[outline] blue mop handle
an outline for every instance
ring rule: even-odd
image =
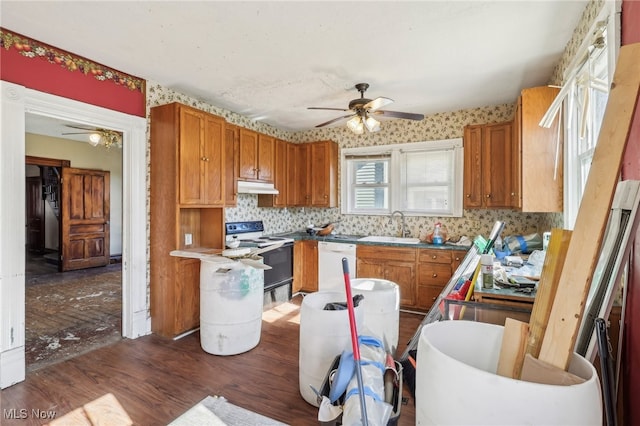
[[[359,346],[354,307],[353,302],[350,282],[348,260],[343,257],[342,262],[348,311],[354,360],[356,364],[356,374],[359,391],[359,395],[361,410],[361,419],[363,423],[363,426],[368,426],[368,421],[366,407],[366,396],[364,392]]]

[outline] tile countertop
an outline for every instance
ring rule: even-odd
[[[413,248],[432,249],[455,250],[468,250],[471,246],[461,246],[450,244],[436,245],[422,242],[414,244],[383,242],[359,241],[359,239],[365,237],[360,235],[332,234],[325,236],[312,236],[305,232],[292,232],[288,233],[284,233],[276,234],[276,236],[285,236],[296,240],[308,240],[323,241],[341,243],[349,243],[363,245],[370,245],[387,246]]]

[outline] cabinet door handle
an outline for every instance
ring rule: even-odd
[[[466,198],[470,198],[470,194],[466,194]]]
[[[202,158],[201,156],[201,160],[203,161],[207,161],[207,158],[203,156]]]
[[[490,198],[491,196],[491,194],[486,194],[486,198]]]
[[[432,276],[434,278],[436,278],[438,276],[437,273],[433,273]]]
[[[433,259],[435,260],[437,257],[436,255],[433,255],[432,258]]]

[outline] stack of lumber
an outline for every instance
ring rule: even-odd
[[[599,256],[630,130],[640,90],[640,44],[632,44],[621,48],[596,148],[573,232],[559,229],[553,230],[529,324],[510,319],[506,321],[497,373],[503,376],[547,384],[574,384],[584,380],[567,372],[572,357],[588,294]]]

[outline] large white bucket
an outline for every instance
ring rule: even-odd
[[[400,295],[399,286],[394,282],[382,279],[359,278],[351,280],[352,291],[353,295],[360,294],[364,296],[362,304],[364,312],[364,326],[367,331],[374,336],[382,340],[386,347],[385,349],[397,348],[398,344],[399,326],[399,313]],[[365,333],[360,332],[361,335]]]
[[[253,348],[259,343],[261,331],[264,287],[264,271],[224,258],[203,259],[201,261],[200,284],[200,325],[201,345],[204,351],[216,355],[231,355],[245,352]]]
[[[595,368],[581,356],[574,354],[568,371],[585,379],[584,383],[570,386],[550,385],[527,382],[503,377],[496,374],[504,327],[497,325],[466,321],[442,321],[423,326],[418,345],[416,377],[416,425],[602,425],[602,412],[600,386]]]
[[[324,310],[325,304],[333,302],[346,302],[345,292],[317,292],[306,295],[302,302],[300,310],[299,372],[299,386],[302,397],[310,404],[318,406],[316,395],[310,386],[320,391],[324,380],[330,367],[336,356],[340,355],[343,350],[352,350],[348,310]],[[355,307],[356,327],[359,333],[363,323],[363,315],[362,306]]]

